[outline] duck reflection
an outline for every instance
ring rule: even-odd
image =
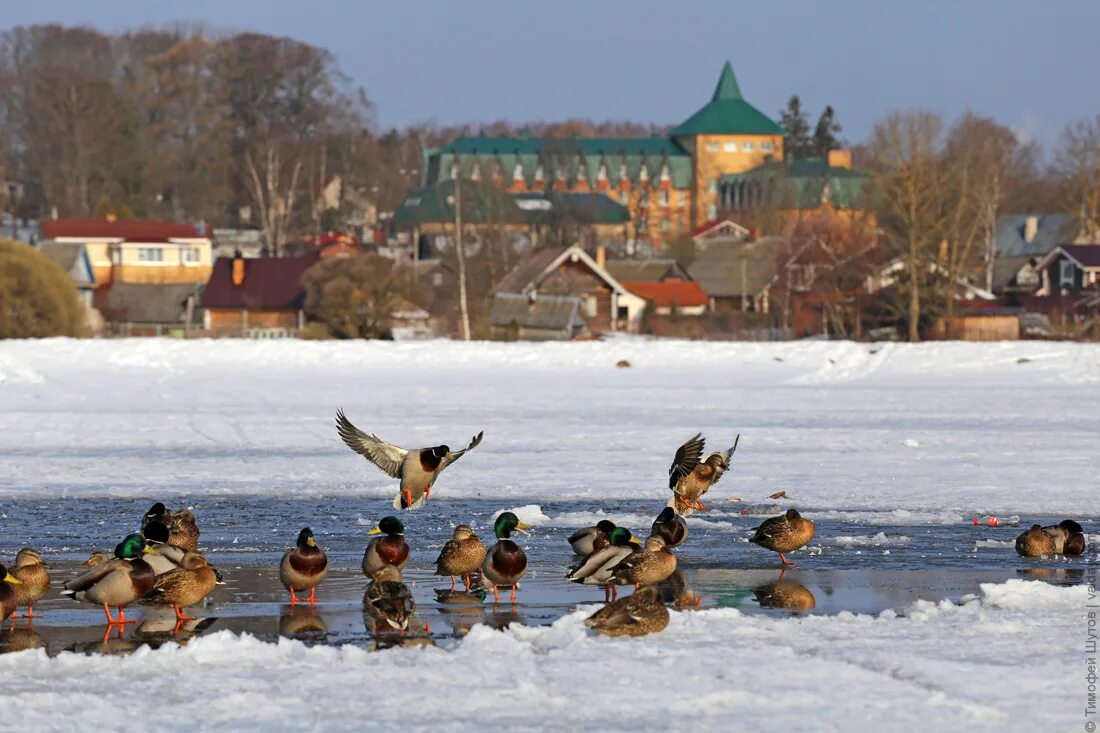
[[[786,609],[796,611],[805,611],[814,609],[816,605],[816,598],[810,590],[800,583],[792,579],[785,579],[785,569],[774,582],[759,586],[753,589],[754,597],[761,607]]]
[[[456,636],[464,636],[473,626],[482,621],[485,611],[484,602],[487,594],[485,590],[479,588],[470,592],[457,590],[435,589],[437,603],[440,604],[439,612],[450,625]]]
[[[678,610],[698,610],[703,597],[692,592],[682,571],[677,570],[666,579],[657,585],[663,602],[671,605]]]
[[[5,653],[29,650],[44,646],[40,636],[33,626],[16,627],[12,625],[0,635],[0,653]]]
[[[517,607],[514,603],[504,608],[507,610],[502,610],[499,604],[494,603],[490,611],[485,614],[483,621],[486,625],[495,630],[503,630],[513,623],[520,624],[525,624],[525,617],[517,611]]]
[[[281,607],[279,622],[279,635],[290,637],[314,637],[322,641],[328,633],[328,627],[317,606],[312,604],[286,604]]]
[[[1039,580],[1058,586],[1071,586],[1083,583],[1085,579],[1083,569],[1077,568],[1061,568],[1035,567],[1018,569],[1018,573],[1028,579]]]
[[[185,620],[178,620],[173,616],[154,616],[145,619],[136,627],[135,634],[137,638],[155,646],[157,642],[174,641],[181,644],[186,644],[189,639],[209,628],[216,622],[215,618],[198,617]]]

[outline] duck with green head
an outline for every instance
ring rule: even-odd
[[[16,588],[21,584],[21,581],[10,573],[1,563],[0,565],[0,623],[13,615],[18,606],[18,596]]]
[[[365,549],[362,565],[363,572],[368,577],[372,579],[376,572],[387,564],[402,570],[408,562],[410,550],[404,536],[405,528],[401,520],[393,516],[386,516],[367,534],[372,535],[384,534],[384,536],[373,538]]]
[[[610,545],[596,550],[570,570],[566,578],[578,583],[604,586],[605,603],[615,599],[618,591],[612,581],[613,571],[622,560],[640,549],[637,544],[637,540],[630,531],[622,527],[616,527],[609,532]]]
[[[280,581],[290,593],[290,601],[292,605],[297,602],[296,591],[310,590],[309,604],[315,603],[315,589],[325,577],[328,571],[327,554],[317,544],[311,529],[307,527],[301,530],[296,541],[296,546],[285,553],[280,564]]]
[[[97,565],[76,578],[65,582],[63,594],[72,598],[102,605],[109,625],[135,623],[125,617],[123,608],[147,595],[153,588],[156,575],[154,570],[144,559],[145,554],[156,554],[156,550],[147,545],[142,535],[136,533],[128,536],[115,548],[113,558]],[[118,618],[112,618],[109,610],[112,606],[118,609]]]
[[[494,531],[498,540],[487,553],[482,566],[483,576],[492,584],[495,600],[499,601],[499,586],[511,587],[511,601],[515,603],[517,586],[527,567],[527,559],[523,549],[509,538],[514,530],[526,535],[530,526],[521,522],[513,512],[507,511],[498,516],[494,525]]]

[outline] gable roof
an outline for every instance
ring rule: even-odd
[[[1079,227],[1076,217],[1068,214],[1057,213],[1053,214],[1037,214],[1009,215],[998,217],[996,227],[995,242],[997,257],[1042,257],[1060,243],[1072,241],[1078,234]],[[1029,219],[1035,229],[1031,240],[1027,239]]]
[[[563,331],[584,325],[579,314],[580,298],[576,296],[540,295],[532,299],[524,295],[511,293],[495,293],[490,312],[490,321],[492,326],[505,328],[515,326],[521,328],[554,331]]]
[[[672,138],[706,134],[782,135],[784,131],[778,124],[744,99],[730,63],[726,61],[711,101],[705,105],[669,133]]]
[[[280,310],[301,309],[305,297],[302,276],[313,265],[319,261],[318,255],[314,253],[306,256],[281,258],[267,257],[243,259],[245,266],[245,280],[238,286],[233,284],[232,273],[234,258],[222,257],[217,259],[202,295],[201,306],[205,308],[227,309]]]
[[[204,224],[173,223],[156,220],[120,220],[110,221],[98,219],[60,219],[56,220],[43,220],[40,224],[43,236],[50,239],[64,238],[117,239],[124,241],[149,242],[166,242],[173,239],[208,238],[212,235],[210,227]]]
[[[1063,255],[1073,261],[1083,269],[1100,269],[1100,244],[1088,244],[1082,245],[1062,244],[1057,246],[1038,262],[1037,267],[1045,267],[1055,260],[1059,255]]]
[[[765,237],[752,242],[715,242],[699,255],[689,268],[689,272],[710,297],[725,297],[754,296],[765,290],[773,281],[777,272],[776,257],[776,248],[781,239],[777,237]]]
[[[189,296],[198,294],[203,286],[194,284],[145,284],[113,282],[110,286],[95,293],[95,305],[107,321],[149,324],[183,324],[185,317],[185,302]]]
[[[691,307],[704,306],[708,304],[708,295],[699,283],[691,280],[666,280],[658,282],[624,282],[624,286],[639,296],[659,307]]]
[[[495,292],[527,293],[538,288],[539,283],[568,258],[581,262],[597,277],[619,295],[630,295],[629,291],[605,269],[600,267],[593,258],[577,245],[566,248],[545,248],[537,250],[518,264],[496,285]]]
[[[64,269],[70,276],[78,288],[87,288],[94,287],[96,282],[93,270],[84,244],[79,242],[65,242],[43,241],[38,246],[40,252]]]
[[[636,282],[659,282],[670,277],[675,277],[687,280],[691,279],[690,275],[675,259],[667,258],[654,258],[641,260],[627,259],[614,259],[606,261],[605,269],[614,277],[625,285],[627,281]]]
[[[709,220],[699,225],[693,230],[691,235],[693,239],[708,236],[715,236],[727,231],[746,239],[750,233],[749,229],[730,219],[726,218]]]

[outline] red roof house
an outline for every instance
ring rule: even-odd
[[[702,315],[706,311],[709,301],[708,296],[698,282],[673,278],[655,282],[644,282],[630,281],[622,283],[624,287],[653,304],[658,315],[670,314],[674,308],[677,313],[684,315]]]

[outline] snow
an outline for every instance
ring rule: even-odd
[[[346,449],[333,430],[334,411],[341,406],[358,426],[401,445],[459,445],[484,428],[486,441],[443,475],[432,498],[482,498],[517,506],[551,498],[665,500],[667,466],[677,445],[699,430],[717,447],[742,434],[733,469],[707,496],[713,506],[739,496],[746,506],[771,505],[764,497],[784,489],[798,509],[897,518],[893,512],[910,512],[914,522],[949,523],[986,514],[1077,513],[1093,511],[1094,476],[1100,473],[1094,438],[1100,428],[1100,347],[1091,344],[1003,343],[858,344],[849,342],[707,343],[624,339],[582,344],[124,340],[3,342],[0,350],[0,497],[145,496],[163,491],[196,499],[204,495],[359,496],[393,498],[394,483]],[[613,366],[622,357],[633,362],[630,371]]]
[[[136,727],[192,731],[198,719],[206,730],[441,728],[458,731],[509,728],[552,730],[727,729],[733,719],[739,729],[884,731],[939,730],[989,731],[1041,723],[1046,730],[1067,730],[1083,722],[1085,667],[1073,663],[1084,628],[1085,587],[1063,588],[1016,580],[982,586],[980,597],[964,605],[921,601],[897,613],[776,618],[745,615],[733,609],[677,613],[661,636],[615,640],[591,636],[581,621],[595,607],[585,607],[546,627],[512,626],[502,632],[478,625],[452,649],[408,648],[373,652],[357,647],[309,647],[289,639],[271,644],[224,632],[123,657],[62,654],[52,660],[39,650],[0,656],[0,675],[5,681],[5,709],[27,730],[113,729],[119,708],[131,710]],[[133,706],[134,694],[155,704]]]
[[[903,546],[910,543],[911,538],[907,536],[887,536],[885,532],[881,532],[870,536],[837,536],[832,539],[833,543],[841,547],[847,548],[858,547],[878,547]]]

